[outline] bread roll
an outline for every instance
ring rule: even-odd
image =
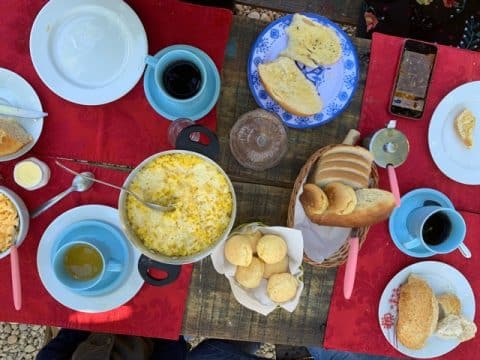
[[[234,265],[241,266],[248,266],[252,260],[253,252],[251,247],[250,238],[245,235],[234,235],[228,239],[225,244],[224,253],[227,260]]]
[[[476,119],[471,110],[465,109],[456,117],[454,121],[455,129],[458,135],[466,147],[470,149],[473,145],[473,136],[474,130],[476,123]]]
[[[417,350],[423,348],[429,336],[433,334],[437,326],[439,310],[436,298],[432,290],[426,281],[414,275],[410,275],[406,284],[401,285],[398,307],[398,316],[396,329],[396,333],[398,341],[407,348]]]
[[[390,214],[396,206],[393,194],[387,191],[376,189],[360,189],[355,191],[357,203],[354,209],[350,214],[344,215],[338,215],[332,212],[326,211],[320,215],[315,213],[311,208],[305,205],[305,200],[312,196],[309,192],[309,188],[305,188],[300,199],[306,214],[309,219],[313,222],[320,225],[346,227],[359,227],[368,226],[382,221],[388,218]]]
[[[265,264],[263,276],[266,279],[268,279],[274,274],[284,273],[289,271],[289,257],[285,256],[283,259],[276,263],[270,264]]]
[[[252,233],[246,234],[249,238],[253,254],[256,254],[257,252],[256,248],[259,240],[263,235],[259,230],[256,231]]]
[[[443,318],[444,317],[452,314],[455,315],[460,315],[461,311],[461,303],[457,296],[451,293],[446,293],[439,296],[437,296],[437,300],[440,306],[440,312]]]
[[[329,205],[329,201],[327,196],[321,188],[314,184],[305,183],[303,187],[304,190],[300,196],[300,200],[304,208],[306,213],[314,214],[319,215],[323,214]]]
[[[267,294],[271,300],[278,303],[282,303],[290,300],[295,297],[298,285],[297,281],[294,276],[289,273],[282,273],[280,274],[275,274],[270,277],[268,281],[267,288]]]
[[[342,52],[340,41],[334,30],[307,17],[299,14],[295,14],[290,25],[286,31],[289,37],[288,46],[281,54],[287,56],[310,67],[317,67],[320,65],[331,65],[335,63],[340,59]]]
[[[264,271],[264,264],[261,260],[256,257],[253,257],[249,266],[237,266],[235,274],[235,278],[239,283],[241,285],[246,288],[254,288],[258,287],[262,279]]]
[[[286,57],[280,57],[272,62],[258,65],[258,70],[260,79],[268,94],[281,106],[287,111],[298,116],[309,116],[321,112],[323,106],[322,101],[313,83],[306,79],[304,75],[297,66],[294,61]]]
[[[462,316],[450,314],[440,321],[437,328],[435,335],[443,339],[454,339],[458,340],[462,342],[469,340],[475,337],[477,329],[476,324]]]
[[[327,210],[328,211],[338,215],[346,215],[352,213],[357,204],[357,200],[355,192],[352,187],[343,184],[339,182],[331,182],[324,187],[324,191],[328,199],[329,206]]]
[[[287,254],[288,249],[285,240],[279,236],[271,234],[267,234],[262,237],[259,241],[257,245],[257,251],[258,255],[265,263],[269,264],[273,264],[278,262],[282,260]]]
[[[12,154],[18,151],[27,144],[31,142],[32,138],[15,120],[11,119],[0,119],[0,156],[4,156]]]

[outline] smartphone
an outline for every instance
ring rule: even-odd
[[[397,70],[397,75],[391,98],[390,107],[390,112],[395,115],[416,119],[421,118],[423,114],[432,72],[434,66],[437,53],[437,48],[435,45],[409,39],[405,41],[400,61]]]

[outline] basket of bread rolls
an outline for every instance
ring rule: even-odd
[[[316,241],[321,242],[324,235],[328,237],[325,233],[337,233],[340,238],[333,240],[322,241],[329,243],[321,245],[327,248],[331,246],[326,256],[322,261],[318,261],[305,254],[304,261],[312,265],[322,267],[335,267],[344,263],[348,256],[348,236],[353,228],[360,241],[360,247],[365,240],[370,226],[388,218],[395,206],[395,201],[393,196],[390,192],[378,189],[378,173],[371,153],[363,147],[351,145],[357,141],[360,134],[355,130],[351,130],[342,144],[326,146],[316,151],[307,161],[300,171],[294,184],[288,209],[287,226],[295,228],[303,228],[305,247],[315,246]],[[299,221],[303,222],[300,227]]]
[[[289,228],[277,226],[266,226],[260,223],[250,223],[239,226],[232,232],[227,240],[213,252],[211,256],[213,265],[217,272],[225,275],[229,282],[234,296],[239,303],[252,310],[265,315],[280,307],[290,312],[294,311],[297,305],[304,286],[302,279],[303,272],[301,267],[303,256],[303,240],[301,231]]]

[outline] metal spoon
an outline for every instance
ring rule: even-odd
[[[75,176],[70,187],[61,193],[49,200],[44,203],[30,213],[30,217],[33,219],[58,202],[70,193],[75,191],[79,192],[83,192],[91,188],[93,184],[94,174],[90,172],[84,172]]]
[[[92,181],[114,188],[118,190],[122,190],[134,197],[140,202],[146,206],[154,210],[164,212],[176,210],[174,206],[170,204],[165,206],[153,202],[147,201],[134,192],[122,186],[119,186],[94,178],[92,173],[79,173],[69,168],[57,161],[56,160],[56,164],[61,167],[68,172],[77,176],[81,176],[81,177],[86,179]],[[91,174],[90,176],[85,174]]]

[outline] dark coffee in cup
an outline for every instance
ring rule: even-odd
[[[424,241],[429,245],[438,245],[444,242],[449,236],[451,232],[452,225],[448,216],[441,212],[437,212],[432,215],[426,220],[422,229],[422,236]]]
[[[193,62],[185,60],[180,60],[169,64],[165,69],[162,78],[163,85],[167,93],[171,96],[178,99],[187,99],[196,95],[201,88],[202,78],[200,70]]]

